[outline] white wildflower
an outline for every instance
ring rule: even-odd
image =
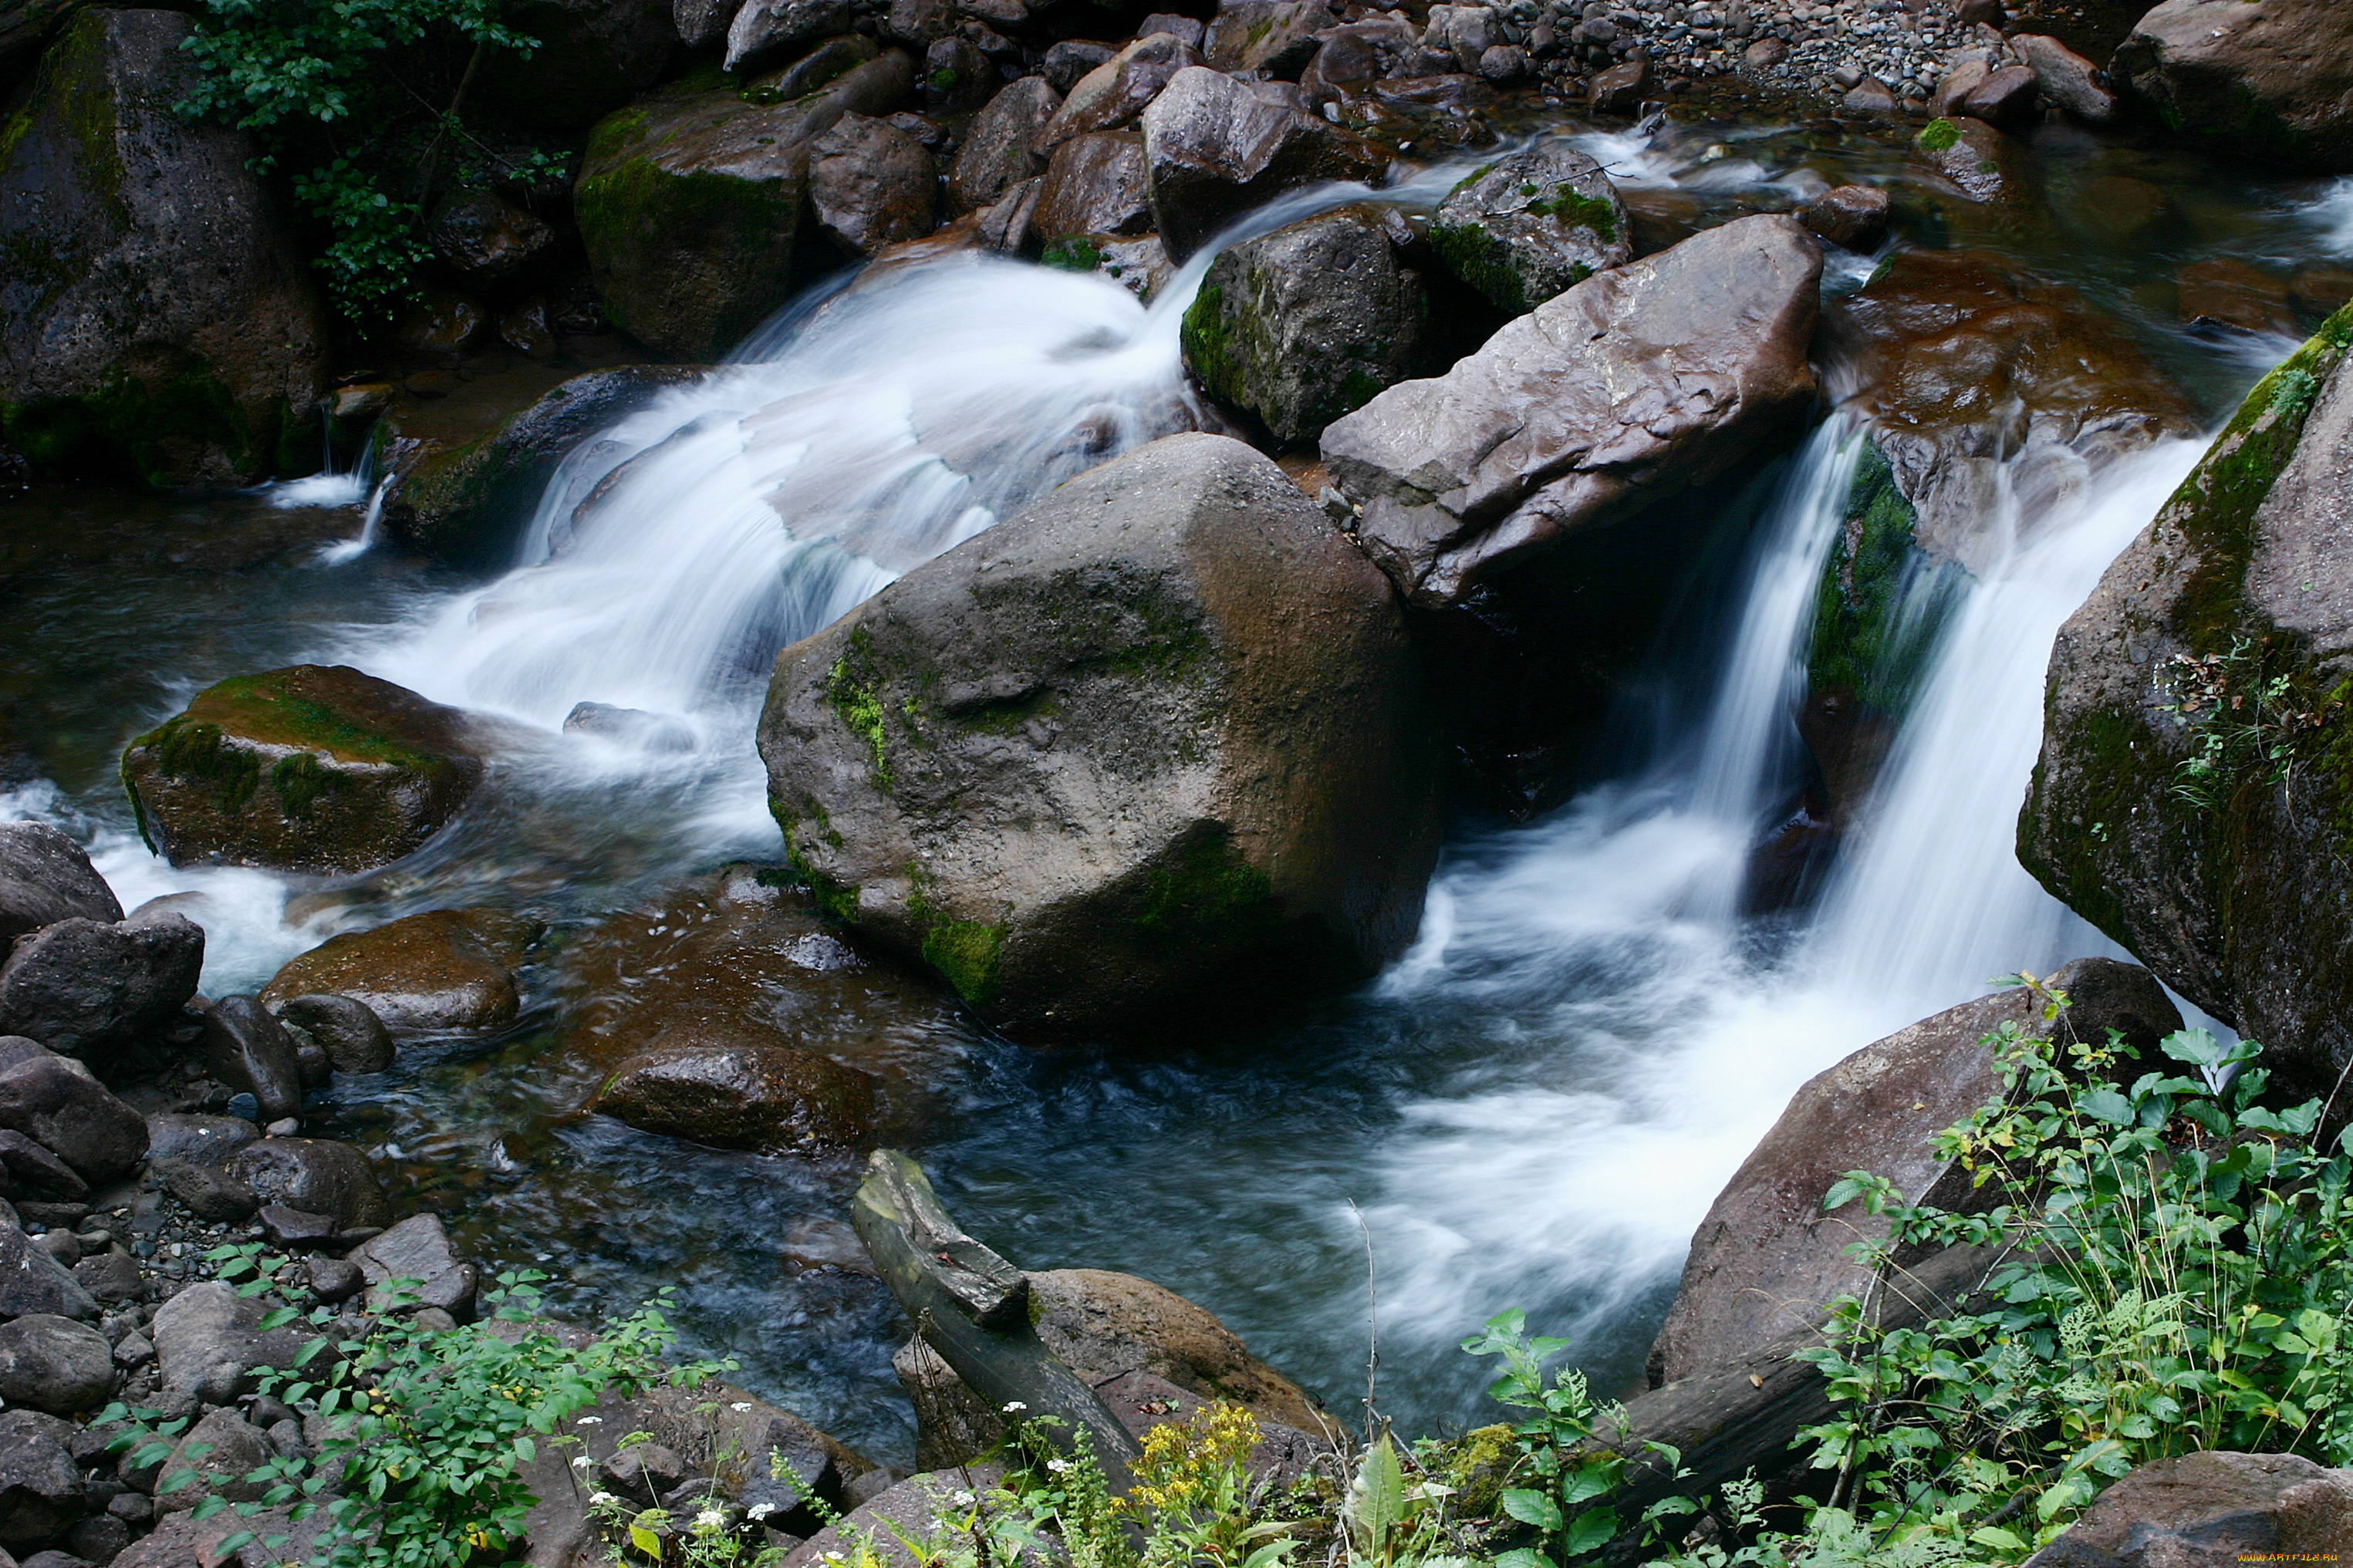
[[[764,1521],[776,1511],[776,1505],[769,1502],[761,1502],[753,1505],[746,1510],[748,1519],[754,1521]]]
[[[953,1501],[959,1507],[972,1507],[976,1501],[976,1494],[969,1490],[959,1490],[954,1496]]]
[[[733,1402],[728,1408],[738,1414],[748,1412],[754,1408],[753,1402]]]
[[[589,1500],[591,1505],[599,1507],[616,1505],[619,1500],[615,1494],[602,1490],[592,1492]]]
[[[570,1462],[573,1468],[586,1469],[593,1463],[592,1459],[588,1456],[583,1455],[575,1457]]]
[[[707,1509],[697,1513],[693,1521],[693,1529],[702,1532],[714,1531],[724,1527],[725,1518],[721,1510],[714,1509]]]
[[[1023,1402],[1016,1400],[1007,1402],[1002,1407],[1003,1412],[1007,1414],[1017,1414],[1027,1410],[1029,1406]]]
[[[575,1426],[582,1426],[602,1424],[603,1418],[598,1416],[589,1415],[575,1419]]]
[[[1047,1467],[1050,1472],[1058,1475],[1067,1473],[1073,1468],[1071,1462],[1062,1458],[1056,1458],[1047,1461]]]
[[[822,1553],[824,1560],[829,1563],[839,1563],[844,1561],[843,1554],[837,1551],[829,1551]]]

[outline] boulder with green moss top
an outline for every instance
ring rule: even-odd
[[[659,353],[688,360],[716,360],[787,300],[795,287],[797,247],[807,189],[811,144],[849,112],[881,117],[905,106],[915,91],[916,67],[908,55],[893,50],[852,67],[798,100],[771,105],[747,101],[732,89],[677,93],[648,100],[607,118],[592,131],[575,190],[576,217],[594,279],[613,321]]]
[[[564,382],[497,426],[462,444],[408,439],[396,415],[389,422],[378,458],[395,478],[384,500],[382,521],[387,534],[450,564],[491,570],[511,564],[519,536],[559,464],[580,444],[624,416],[647,406],[670,388],[693,384],[711,374],[706,366],[623,365],[589,372]]]
[[[350,874],[386,865],[418,848],[455,815],[483,775],[482,739],[465,714],[347,667],[301,666],[220,681],[196,695],[183,712],[131,743],[121,771],[146,838],[175,865],[230,864],[322,874]]]
[[[1552,144],[1521,150],[1479,170],[1450,192],[1430,221],[1430,240],[1450,269],[1510,315],[1524,313],[1597,272],[1623,264],[1633,256],[1630,224],[1613,184],[1591,158],[1566,145]]]
[[[2204,458],[2060,632],[2052,659],[2042,747],[2020,825],[2020,859],[2054,894],[2136,953],[2176,991],[2271,1047],[2264,1063],[2305,1090],[2326,1094],[2353,1055],[2353,886],[2343,871],[2353,847],[2353,572],[2343,542],[2353,531],[2353,308],[2347,308],[2255,388]]]
[[[1272,462],[1229,438],[1184,434],[1165,438],[1071,479],[1018,516],[913,571],[845,618],[780,655],[758,737],[794,865],[839,918],[941,973],[979,1014],[1019,1038],[1045,1041],[1179,1028],[1188,1020],[1366,976],[1410,941],[1436,846],[1437,764],[1415,654],[1388,587]]]
[[[1428,306],[1419,277],[1402,263],[1382,212],[1354,206],[1314,217],[1223,251],[1212,265],[1182,323],[1185,363],[1212,396],[1258,416],[1275,435],[1287,441],[1308,439],[1418,368]]]
[[[2353,8],[2337,0],[2164,0],[2143,16],[2114,57],[2109,71],[2118,89],[2153,110],[2169,127],[2228,152],[2333,172],[2353,171]]]
[[[180,49],[191,20],[175,11],[87,9],[76,16],[44,55],[30,90],[0,124],[0,432],[41,471],[132,473],[155,485],[222,485],[315,468],[327,332],[310,276],[281,227],[265,184],[248,165],[256,151],[244,132],[182,119],[174,110],[195,83],[193,64]]]

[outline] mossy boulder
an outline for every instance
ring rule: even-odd
[[[2256,386],[2200,464],[2060,632],[2052,658],[2042,748],[2020,823],[2020,859],[2052,892],[2132,951],[2180,994],[2271,1047],[2265,1062],[2298,1088],[2326,1094],[2353,1055],[2353,886],[2342,870],[2353,845],[2353,574],[2339,542],[2353,524],[2353,307],[2347,308]]]
[[[1510,315],[1519,316],[1597,272],[1623,264],[1633,255],[1631,229],[1624,205],[1609,178],[1590,157],[1565,145],[1550,144],[1516,152],[1474,172],[1449,193],[1430,223],[1430,241],[1451,271]]]
[[[480,740],[464,714],[348,667],[301,666],[220,681],[195,696],[185,711],[132,742],[122,757],[121,773],[147,840],[175,865],[231,864],[332,875],[371,870],[407,855],[429,839],[461,806],[483,774]]]
[[[44,55],[30,90],[0,128],[0,434],[41,472],[132,474],[153,485],[223,485],[315,468],[327,332],[310,275],[282,229],[244,132],[182,119],[174,109],[195,85],[194,65],[181,50],[191,19],[174,11],[87,9],[75,16]]]
[[[549,479],[573,448],[622,417],[644,408],[671,388],[693,384],[711,374],[705,366],[624,365],[592,371],[567,380],[496,426],[462,442],[410,437],[397,413],[389,421],[378,457],[396,478],[384,501],[383,522],[388,535],[454,565],[493,570],[512,564],[516,543]]]
[[[531,921],[492,909],[432,910],[365,931],[343,932],[288,962],[258,994],[258,1002],[273,1013],[298,998],[317,995],[344,996],[364,1005],[389,1029],[406,1035],[472,1033],[496,1029],[515,1018],[520,1005],[512,972],[522,964],[542,929]]]
[[[1213,263],[1182,323],[1186,364],[1216,398],[1258,416],[1275,435],[1289,442],[1307,439],[1417,369],[1429,306],[1418,274],[1403,266],[1379,212],[1358,206],[1319,216],[1223,251]]]
[[[884,116],[905,105],[915,90],[916,66],[909,57],[894,49],[849,69],[808,96],[787,104],[749,102],[732,89],[678,93],[649,100],[607,118],[591,132],[575,192],[576,217],[595,282],[614,322],[660,355],[700,362],[717,359],[786,301],[793,290],[812,142],[849,113]]]
[[[780,655],[758,737],[792,862],[838,918],[939,972],[981,1016],[1019,1038],[1048,1041],[1181,1027],[1187,1019],[1363,978],[1410,941],[1436,846],[1437,763],[1414,653],[1388,586],[1271,461],[1224,437],[1169,437],[1071,479],[1023,513],[912,572],[844,619]]]
[[[2328,172],[2353,171],[2353,9],[2338,0],[2166,0],[2145,14],[2113,58],[2109,73],[2119,89],[2154,111],[2168,127],[2234,155],[2253,156]]]

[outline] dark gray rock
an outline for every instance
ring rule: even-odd
[[[1378,181],[1388,161],[1368,144],[1346,132],[1211,68],[1191,68],[1177,71],[1141,117],[1155,225],[1172,259],[1182,261],[1235,218],[1287,190],[1328,180]]]
[[[1875,250],[1885,238],[1893,200],[1883,189],[1862,185],[1845,185],[1833,188],[1812,199],[1799,214],[1801,222],[1819,237],[1849,251],[1865,253]]]
[[[1633,255],[1631,226],[1613,184],[1591,158],[1562,143],[1545,143],[1507,155],[1476,172],[1449,193],[1430,223],[1430,239],[1451,270],[1511,316],[1524,313],[1596,273],[1621,265]]]
[[[1129,128],[1179,69],[1202,65],[1200,54],[1177,36],[1163,33],[1140,37],[1077,81],[1036,138],[1036,149],[1049,154],[1067,140],[1092,132]]]
[[[999,200],[1010,186],[1044,173],[1048,160],[1036,148],[1039,133],[1060,105],[1061,98],[1041,77],[1024,77],[1002,88],[971,121],[952,167],[948,187],[951,203],[958,212],[988,206]]]
[[[1207,28],[1203,47],[1208,67],[1220,72],[1264,71],[1276,79],[1296,80],[1317,51],[1317,34],[1340,20],[1324,0],[1223,0]]]
[[[2334,0],[2274,0],[2227,8],[2228,25],[2218,25],[2217,7],[2207,0],[2164,0],[2141,16],[2108,67],[2119,89],[2150,107],[2168,126],[2221,150],[2328,172],[2353,171],[2353,118],[2345,108],[2353,99],[2353,10]]]
[[[117,1518],[102,1513],[83,1519],[74,1525],[65,1537],[66,1555],[93,1568],[108,1568],[131,1543],[132,1537],[128,1524]]]
[[[736,6],[732,0],[672,0],[671,15],[681,43],[690,49],[700,50],[719,43],[725,37]]]
[[[745,0],[726,27],[725,69],[736,72],[850,29],[854,10],[849,0]]]
[[[251,1187],[262,1201],[332,1216],[343,1229],[384,1225],[388,1217],[383,1188],[365,1156],[347,1144],[325,1140],[270,1138],[240,1150],[227,1160],[225,1170]]]
[[[203,930],[175,912],[161,910],[111,924],[77,917],[59,921],[19,940],[0,969],[0,1033],[29,1037],[56,1052],[105,1063],[113,1054],[175,1021],[199,983],[205,942]]]
[[[260,1368],[292,1368],[311,1335],[301,1323],[265,1331],[259,1327],[269,1310],[260,1300],[239,1298],[232,1288],[216,1280],[190,1285],[157,1308],[149,1331],[155,1347],[164,1391],[190,1395],[207,1405],[225,1405],[253,1389],[252,1371]]]
[[[0,1325],[0,1395],[13,1407],[27,1407],[62,1417],[103,1405],[113,1386],[114,1368],[111,1347],[100,1331],[65,1317],[32,1313]]]
[[[250,1186],[216,1167],[182,1161],[157,1162],[154,1168],[162,1173],[166,1189],[202,1220],[212,1223],[237,1223],[252,1217],[261,1202]]]
[[[56,1154],[92,1186],[102,1185],[132,1171],[147,1152],[146,1124],[139,1113],[86,1075],[56,1058],[37,1058],[0,1072],[0,1125],[28,1136]]]
[[[485,189],[462,189],[448,194],[436,208],[426,235],[444,261],[470,284],[492,284],[510,279],[546,256],[557,241],[554,230],[535,215]]]
[[[621,1062],[590,1101],[589,1109],[638,1128],[714,1146],[776,1154],[867,1146],[872,1143],[876,1084],[871,1075],[793,1047],[782,1032],[747,1022],[734,1025],[685,1024],[668,1030],[650,1047]]]
[[[182,1436],[161,1468],[164,1478],[191,1471],[189,1481],[166,1490],[159,1482],[153,1501],[160,1515],[193,1509],[211,1496],[239,1503],[259,1502],[269,1483],[248,1479],[255,1470],[276,1457],[265,1435],[230,1407],[210,1410]]]
[[[1406,595],[1434,608],[1456,603],[1484,576],[1558,542],[1565,534],[1621,517],[1722,471],[1805,410],[1816,388],[1808,356],[1818,305],[1820,250],[1794,218],[1762,215],[1708,230],[1663,253],[1598,274],[1509,324],[1441,377],[1396,385],[1325,431],[1321,447],[1335,484],[1356,506],[1358,542]]]
[[[1208,391],[1226,404],[1255,414],[1285,442],[1307,439],[1418,369],[1427,303],[1419,275],[1402,265],[1380,212],[1358,206],[1322,215],[1224,250],[1213,263],[1185,318],[1182,334],[1186,363]]]
[[[1131,132],[1103,132],[1071,138],[1055,150],[1040,182],[1029,223],[1047,246],[1085,236],[1137,236],[1149,230],[1153,222],[1143,138]]]
[[[98,1312],[97,1303],[70,1273],[13,1222],[0,1223],[0,1316],[11,1317],[41,1312],[77,1319],[94,1318]]]
[[[1068,39],[1055,43],[1045,52],[1040,64],[1040,76],[1060,94],[1066,94],[1089,73],[1114,57],[1119,51],[1118,46],[1086,39]]]
[[[1863,1293],[1873,1271],[1846,1255],[1851,1244],[1884,1237],[1888,1223],[1852,1205],[1825,1216],[1821,1198],[1847,1171],[1867,1170],[1893,1180],[1909,1201],[1962,1212],[1974,1206],[1968,1173],[1936,1153],[1935,1136],[2002,1094],[2002,1085],[1985,1037],[2006,1022],[2042,1036],[2042,996],[2021,987],[1964,1003],[1862,1048],[1810,1080],[1715,1200],[1694,1237],[1674,1305],[1651,1352],[1653,1384],[1709,1374],[1741,1363],[1770,1341],[1818,1326],[1830,1302],[1842,1292]],[[2181,1027],[2181,1016],[2153,975],[2133,965],[2094,957],[2066,964],[2046,982],[2071,998],[2062,1037],[2100,1043],[2113,1028],[2147,1058],[2161,1037]]]
[[[298,1113],[302,1105],[302,1091],[296,1042],[283,1026],[250,995],[221,997],[203,1018],[206,1069],[212,1078],[231,1089],[254,1094],[264,1123]]]
[[[11,300],[0,320],[0,404],[10,406],[9,441],[44,468],[69,472],[112,463],[159,485],[242,483],[272,472],[284,439],[315,462],[317,403],[324,384],[326,331],[309,272],[280,226],[246,132],[183,118],[174,110],[196,81],[195,63],[182,49],[192,18],[169,10],[82,9],[45,55],[29,95],[0,132],[0,252],[38,262],[10,265]]]
[[[250,1121],[236,1117],[206,1114],[170,1113],[148,1117],[149,1156],[153,1161],[181,1160],[215,1166],[225,1163],[231,1154],[259,1139],[259,1129]]]
[[[1020,515],[922,567],[780,658],[758,738],[792,857],[829,910],[888,945],[925,959],[990,1021],[1031,1038],[1166,1024],[1176,1015],[1267,991],[1291,994],[1368,973],[1410,940],[1434,847],[1434,765],[1416,666],[1394,597],[1281,470],[1237,441],[1190,434],[1167,437],[1071,480]]]
[[[934,225],[938,170],[931,154],[908,132],[884,120],[848,112],[810,143],[808,198],[821,230],[850,258],[870,257],[885,246],[928,236]]]
[[[351,1252],[347,1260],[359,1268],[369,1289],[365,1309],[371,1312],[435,1309],[448,1311],[460,1321],[470,1319],[479,1282],[478,1271],[457,1258],[438,1216],[424,1213],[404,1220]]]
[[[5,1166],[10,1191],[19,1196],[30,1194],[75,1200],[87,1196],[90,1186],[77,1172],[47,1148],[20,1131],[0,1131],[0,1166]]]
[[[143,1300],[147,1294],[146,1284],[134,1257],[126,1251],[116,1249],[83,1258],[70,1268],[73,1278],[100,1306],[120,1306]]]
[[[111,889],[91,866],[84,850],[64,833],[42,823],[0,823],[0,941],[7,941],[58,921],[75,917],[109,924],[121,921],[124,913]]]
[[[85,1507],[82,1479],[69,1447],[72,1429],[61,1421],[29,1411],[0,1413],[0,1545],[21,1549],[49,1540],[82,1515]]]
[[[366,1284],[364,1269],[346,1259],[314,1255],[307,1265],[310,1289],[314,1298],[324,1304],[335,1305],[357,1294]]]
[[[2108,1487],[2077,1521],[2027,1562],[2026,1568],[2237,1568],[2250,1562],[2326,1562],[2353,1542],[2353,1469],[2330,1469],[2294,1455],[2205,1451],[2145,1464]]]
[[[852,68],[878,58],[882,51],[877,44],[861,35],[850,34],[830,38],[784,68],[755,79],[742,90],[748,101],[764,104],[788,103],[818,90]]]
[[[350,996],[314,994],[290,998],[279,1005],[276,1016],[282,1024],[300,1031],[319,1044],[335,1071],[365,1074],[384,1071],[394,1064],[396,1047],[383,1021],[366,1005]]]

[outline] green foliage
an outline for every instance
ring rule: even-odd
[[[1041,264],[1050,268],[1077,272],[1092,272],[1102,265],[1105,254],[1091,237],[1080,237],[1054,241],[1044,247],[1040,257]]]
[[[2274,668],[2266,644],[2239,636],[2227,650],[2205,654],[2176,653],[2162,662],[2158,678],[2172,698],[2161,709],[2182,721],[2194,736],[2194,751],[2176,769],[2172,792],[2189,804],[2209,813],[2220,812],[2241,786],[2250,782],[2272,785],[2289,783],[2305,742],[2319,734],[2343,700],[2340,692],[2323,695],[2303,691],[2297,675]]]
[[[1916,143],[1922,150],[1931,153],[1939,153],[1948,150],[1957,144],[1960,139],[1958,130],[1949,120],[1939,118],[1929,121],[1917,135]]]
[[[276,1458],[244,1478],[263,1489],[259,1501],[232,1504],[215,1495],[195,1505],[197,1520],[234,1508],[247,1518],[282,1508],[297,1521],[323,1511],[329,1520],[327,1568],[459,1568],[480,1560],[500,1561],[521,1543],[525,1518],[536,1500],[516,1472],[543,1447],[579,1447],[564,1424],[607,1394],[628,1395],[664,1379],[691,1384],[721,1369],[711,1363],[665,1369],[659,1360],[674,1341],[658,1303],[621,1319],[585,1348],[571,1348],[539,1322],[541,1275],[510,1272],[484,1297],[488,1321],[439,1331],[397,1317],[378,1317],[361,1339],[338,1345],[332,1336],[332,1314],[322,1306],[306,1316],[321,1333],[306,1346],[296,1369],[260,1373],[261,1387],[307,1415],[322,1417],[330,1433],[315,1459]],[[187,1424],[116,1405],[98,1418],[128,1426],[113,1443],[137,1464],[162,1463]],[[244,1297],[269,1292],[281,1262],[248,1245],[220,1247],[206,1256]],[[306,1314],[281,1305],[261,1321],[265,1332],[305,1321]],[[158,1477],[159,1496],[196,1481],[197,1472],[184,1468]],[[225,1555],[256,1538],[240,1531],[216,1549]],[[414,1300],[415,1281],[396,1281],[393,1300]],[[261,1544],[277,1550],[288,1538],[270,1535]],[[204,1457],[183,1447],[183,1460]]]
[[[289,168],[296,197],[324,225],[329,239],[317,261],[341,310],[356,320],[373,319],[414,293],[413,269],[430,253],[418,230],[438,174],[535,182],[561,174],[561,159],[539,149],[515,159],[472,138],[460,117],[465,93],[484,57],[494,50],[530,56],[537,41],[501,22],[499,0],[341,0],[326,6],[300,0],[205,0],[196,26],[183,47],[197,67],[197,84],[180,107],[184,113],[248,129],[259,139],[266,166]]]

